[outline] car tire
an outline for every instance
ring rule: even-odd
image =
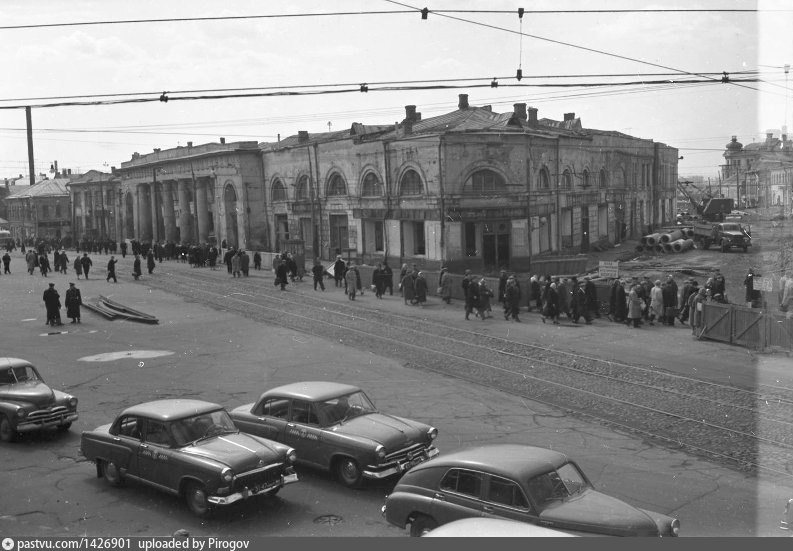
[[[703,249],[708,250],[711,244],[710,239],[705,238],[702,242],[703,248]]]
[[[431,517],[424,515],[417,515],[411,523],[410,526],[410,537],[420,537],[429,532],[438,526],[436,521]]]
[[[0,441],[8,443],[16,441],[18,434],[12,425],[9,419],[6,415],[0,415]]]
[[[63,432],[67,431],[71,428],[72,424],[71,422],[68,422],[61,425],[58,425],[57,428],[59,431],[63,431]]]
[[[209,513],[211,509],[206,491],[202,485],[192,482],[185,487],[184,496],[188,509],[195,515],[200,518],[205,518]]]
[[[119,486],[122,484],[123,480],[121,473],[117,465],[112,461],[102,462],[102,473],[105,480],[112,486]]]
[[[363,474],[359,465],[354,459],[347,457],[341,457],[336,460],[335,465],[335,473],[339,481],[346,486],[350,488],[357,488],[361,485],[363,478]]]

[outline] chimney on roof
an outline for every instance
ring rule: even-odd
[[[533,107],[529,107],[528,110],[528,123],[531,125],[537,125],[538,123],[538,108]]]
[[[68,175],[72,175],[72,169],[67,169],[67,173]]]
[[[219,140],[220,144],[225,144],[226,142],[225,137],[220,137]]]
[[[111,166],[111,174],[115,175],[116,174],[116,170],[117,170],[115,166]]]
[[[159,148],[154,148],[153,151],[154,153],[158,153],[162,150]]]
[[[513,117],[522,121],[527,121],[527,103],[516,103],[513,105],[514,109]]]
[[[407,105],[405,108],[406,117],[405,115],[405,121],[414,122],[419,119],[416,118],[416,105]]]
[[[187,147],[189,148],[193,146],[193,142],[192,141],[188,141],[187,143]]]
[[[575,118],[575,113],[573,112],[569,113],[565,113],[564,116],[564,121],[573,121]]]
[[[298,143],[305,143],[309,141],[309,135],[308,131],[302,130],[298,132]]]
[[[466,109],[469,107],[468,98],[468,94],[459,94],[458,97],[458,109]]]

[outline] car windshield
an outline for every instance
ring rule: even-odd
[[[532,478],[528,482],[529,493],[540,511],[582,492],[590,486],[577,466],[572,463],[566,463],[557,469]]]
[[[741,226],[738,224],[723,224],[722,229],[723,227],[723,231],[741,231]]]
[[[231,432],[237,432],[237,429],[228,413],[221,409],[178,420],[171,424],[171,431],[174,441],[177,446],[183,446],[203,439],[212,437]]]
[[[366,395],[361,390],[353,393],[333,398],[317,403],[318,410],[323,417],[325,426],[340,423],[358,416],[376,412],[375,407]]]
[[[36,371],[32,366],[19,366],[1,370],[0,371],[0,384],[11,384],[34,381],[41,381],[41,380]]]

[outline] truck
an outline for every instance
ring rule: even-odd
[[[710,245],[715,245],[719,246],[722,252],[726,252],[733,248],[741,248],[745,253],[751,244],[751,235],[750,228],[744,226],[738,222],[704,222],[693,225],[693,238],[695,242],[704,249],[709,249]]]

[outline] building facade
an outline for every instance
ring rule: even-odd
[[[95,241],[117,241],[121,231],[117,223],[120,219],[116,216],[119,206],[119,198],[120,180],[115,174],[93,170],[72,179],[66,186],[70,194],[71,202],[71,219],[72,237],[80,241],[88,240]]]
[[[70,195],[67,187],[70,178],[55,178],[40,181],[31,186],[14,186],[14,190],[5,199],[7,210],[9,229],[15,239],[19,239],[25,242],[34,242],[41,239],[61,242],[60,241],[71,234],[71,208]]]
[[[791,196],[790,175],[793,170],[793,141],[789,140],[785,130],[778,139],[771,132],[767,133],[765,141],[744,145],[734,136],[726,146],[724,154],[725,163],[722,167],[722,182],[727,191],[726,196],[734,198],[738,208],[784,206],[788,213],[793,205],[793,200]]]
[[[512,113],[495,113],[488,107],[470,107],[466,94],[460,94],[457,111],[422,121],[414,106],[407,106],[405,119],[398,125],[370,126],[355,124],[347,131],[310,135],[305,131],[277,143],[262,144],[266,221],[270,225],[271,247],[278,249],[285,240],[299,238],[306,243],[306,255],[329,259],[339,255],[356,257],[369,264],[387,258],[391,264],[416,263],[426,267],[472,268],[481,271],[494,271],[501,267],[527,271],[533,258],[586,251],[595,243],[617,243],[643,234],[674,219],[678,153],[675,148],[611,131],[585,129],[572,112],[562,121],[537,118],[537,110],[517,103]]]

